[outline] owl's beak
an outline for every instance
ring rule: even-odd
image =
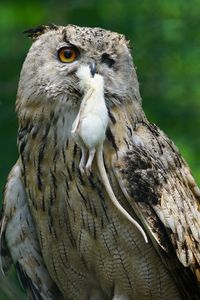
[[[95,62],[91,62],[93,63],[89,63],[91,64],[89,65],[92,77],[94,77],[94,76],[96,72],[96,66]]]

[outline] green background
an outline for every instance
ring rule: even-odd
[[[85,26],[96,26],[123,33],[130,39],[135,63],[140,84],[140,89],[143,100],[143,107],[149,119],[154,122],[172,138],[191,167],[195,178],[200,184],[200,139],[199,135],[200,125],[200,0],[117,0],[113,1],[103,0],[99,1],[79,0],[54,1],[50,0],[36,1],[0,1],[0,120],[0,188],[3,190],[8,172],[17,158],[16,138],[17,132],[17,120],[15,112],[15,98],[20,70],[27,51],[31,43],[22,33],[25,29],[39,25],[52,23],[63,25],[70,23]],[[0,300],[12,299],[14,293],[13,299],[24,299],[13,282],[9,288],[8,283],[0,279]]]

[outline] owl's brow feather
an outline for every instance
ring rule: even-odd
[[[62,31],[63,41],[70,44],[69,40],[67,36],[67,32],[66,29],[63,29]]]

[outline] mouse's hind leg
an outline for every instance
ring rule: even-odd
[[[92,164],[95,154],[96,150],[95,148],[91,148],[93,149],[89,149],[89,155],[86,166],[85,165],[85,169],[87,176],[89,176],[91,172]]]
[[[87,158],[87,149],[83,147],[81,147],[81,159],[79,164],[79,168],[82,175],[85,171],[85,169]]]

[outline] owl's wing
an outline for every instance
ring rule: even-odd
[[[186,267],[181,269],[191,269],[194,273],[198,281],[200,281],[200,214],[199,209],[200,191],[193,178],[188,167],[175,146],[154,124],[150,124],[148,121],[137,125],[131,136],[127,148],[122,147],[118,149],[118,153],[112,158],[112,169],[129,206],[139,218],[159,254],[166,264],[170,263],[165,257],[174,257],[178,258],[182,265]],[[168,268],[173,268],[173,264]]]
[[[18,277],[23,288],[25,288],[30,299],[34,300],[61,299],[53,282],[44,264],[33,221],[28,208],[26,193],[21,178],[21,172],[19,163],[18,161],[11,171],[8,180],[5,191],[1,223],[0,224],[1,228],[0,235],[0,266],[3,274],[8,271],[12,263],[14,262]]]

